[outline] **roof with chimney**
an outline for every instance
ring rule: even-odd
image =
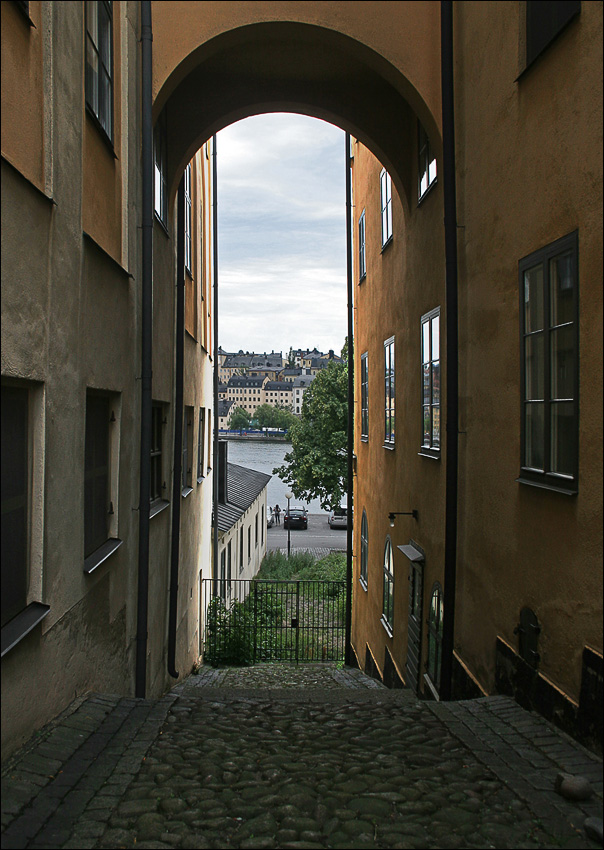
[[[253,504],[267,486],[272,476],[267,474],[227,462],[227,503],[218,503],[218,529],[223,532],[228,531]]]

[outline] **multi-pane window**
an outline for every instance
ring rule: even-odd
[[[394,571],[392,545],[389,535],[386,540],[384,555],[383,580],[383,602],[382,621],[392,631],[393,621],[394,593]]]
[[[154,403],[152,407],[151,453],[150,467],[150,497],[151,501],[161,498],[163,493],[162,460],[162,437],[164,417],[162,405]]]
[[[381,220],[382,248],[388,243],[392,237],[393,232],[392,215],[392,191],[391,178],[388,172],[383,168],[380,175]]]
[[[1,566],[2,573],[1,588],[1,626],[5,624],[26,607],[28,588],[28,529],[29,475],[29,394],[25,388],[3,386],[1,392]]]
[[[436,182],[437,174],[437,164],[435,155],[432,150],[428,136],[422,125],[418,123],[418,198],[420,201],[432,185]]]
[[[85,78],[86,105],[110,141],[113,139],[113,82],[112,65],[113,61],[112,28],[112,2],[108,0],[86,0],[86,55]]]
[[[519,272],[522,352],[521,391],[522,404],[521,435],[521,481],[551,487],[573,493],[577,490],[578,472],[578,233],[574,232],[525,258],[519,264]]]
[[[255,519],[255,545],[257,548],[259,539],[258,536],[258,514],[256,514]]]
[[[433,685],[438,690],[440,686],[442,649],[444,605],[442,589],[439,583],[435,583],[432,590],[428,622],[428,656],[426,666],[428,675]]]
[[[84,497],[84,553],[85,559],[108,540],[109,492],[109,424],[110,420],[109,401],[108,397],[88,392],[86,402],[85,454]]]
[[[204,476],[204,459],[205,437],[205,412],[204,408],[200,408],[199,411],[198,433],[197,450],[197,479],[199,483]]]
[[[365,588],[367,587],[368,565],[368,527],[366,511],[364,509],[363,512],[361,526],[361,542],[360,565],[360,578],[361,582]]]
[[[421,318],[422,388],[422,416],[423,426],[422,451],[438,455],[441,446],[440,395],[441,376],[440,367],[440,308],[437,308]]]
[[[184,410],[183,425],[182,454],[182,494],[186,496],[190,493],[192,486],[193,423],[193,408],[187,405]]]
[[[239,540],[239,568],[240,574],[243,570],[244,566],[244,529],[243,524],[240,529]]]
[[[393,446],[395,441],[395,363],[394,336],[384,343],[384,374],[385,396],[385,432],[384,437],[385,445],[389,446]]]
[[[527,0],[526,7],[526,65],[530,64],[537,58],[565,27],[581,10],[581,4],[579,0],[563,0],[556,2],[544,2],[544,0]]]
[[[252,525],[248,526],[248,536],[247,534],[248,540],[248,564],[251,560],[252,553],[251,540],[251,526]]]
[[[184,173],[184,186],[185,204],[184,216],[185,268],[192,275],[192,200],[191,177],[191,162],[186,167]]]
[[[362,281],[366,276],[366,233],[365,210],[363,210],[360,216],[358,224],[358,249],[359,253],[358,257],[359,261],[359,281]]]
[[[368,440],[369,435],[368,428],[368,354],[364,353],[361,357],[361,435],[361,439],[365,441]]]
[[[165,117],[163,114],[157,122],[154,129],[154,195],[155,213],[162,223],[167,227],[167,153]]]

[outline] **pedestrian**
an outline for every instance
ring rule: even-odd
[[[278,504],[276,504],[274,511],[275,511],[276,523],[276,524],[280,524],[280,520],[281,510]]]

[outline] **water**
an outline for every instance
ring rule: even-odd
[[[273,508],[277,503],[283,511],[287,506],[287,500],[284,494],[289,490],[288,485],[277,476],[273,474],[273,469],[283,463],[285,454],[291,450],[291,444],[282,442],[246,440],[228,440],[228,461],[236,464],[272,475],[271,480],[268,485],[267,498],[267,504]],[[304,505],[310,514],[326,514],[317,498],[307,503],[294,497],[291,501],[292,505]]]

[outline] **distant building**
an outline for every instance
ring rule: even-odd
[[[293,395],[292,388],[292,384],[288,381],[272,381],[265,384],[263,390],[263,403],[276,407],[280,407],[292,410],[292,399]]]
[[[268,382],[266,377],[233,376],[229,380],[227,386],[227,400],[234,402],[235,406],[243,408],[251,416],[255,415],[256,408],[265,402],[263,389]]]
[[[293,392],[292,405],[292,412],[297,415],[301,415],[302,409],[303,398],[305,392],[310,386],[315,377],[314,375],[303,375],[303,376],[296,377],[292,383]]]

